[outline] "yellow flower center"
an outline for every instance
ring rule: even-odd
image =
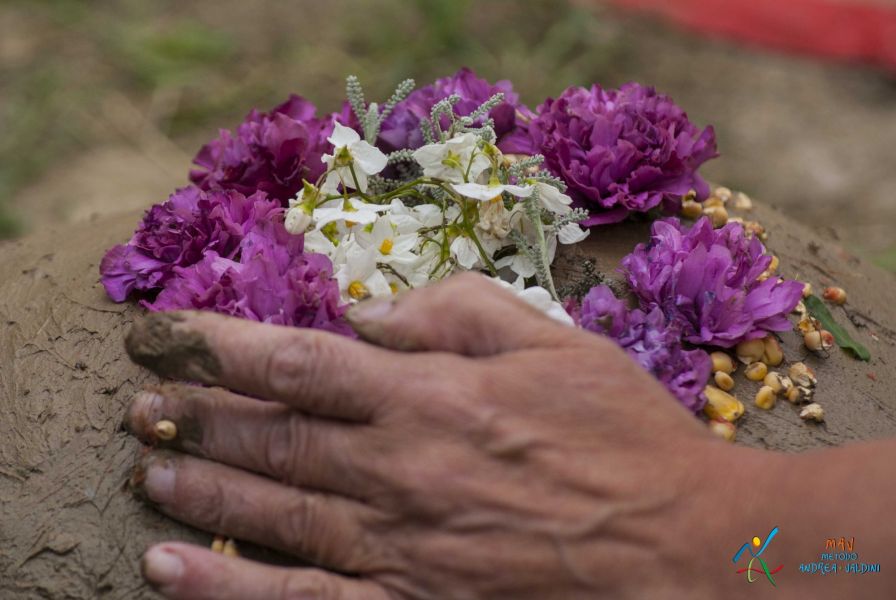
[[[360,281],[357,280],[350,283],[348,287],[348,293],[350,297],[356,300],[362,300],[368,298],[370,295],[369,289]]]
[[[393,249],[394,243],[392,239],[386,238],[388,239],[384,239],[379,249],[382,255],[389,255]]]
[[[345,223],[346,227],[350,229],[357,225],[357,222],[346,220]]]
[[[400,288],[399,287],[398,283],[393,281],[389,283],[389,285],[390,289],[393,294],[397,294],[398,293]]]

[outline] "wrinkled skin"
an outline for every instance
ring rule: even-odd
[[[467,274],[393,300],[368,301],[353,309],[349,318],[366,343],[316,331],[262,325],[209,314],[153,315],[135,328],[127,342],[132,358],[170,378],[198,380],[215,388],[173,383],[137,396],[129,412],[128,427],[147,442],[153,442],[153,424],[164,417],[178,424],[178,438],[147,454],[139,465],[141,492],[165,514],[200,528],[279,549],[317,565],[305,568],[271,567],[173,542],[151,547],[143,561],[144,575],[165,597],[179,599],[310,598],[350,600],[589,598],[745,598],[752,588],[733,575],[729,556],[736,545],[769,525],[767,503],[756,518],[757,490],[769,489],[790,458],[726,445],[670,397],[665,390],[606,338],[555,323],[479,276]]]

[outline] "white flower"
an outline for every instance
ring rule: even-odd
[[[566,325],[574,325],[574,321],[561,304],[553,300],[549,292],[543,288],[538,286],[522,289],[498,278],[490,278],[495,282],[505,289],[512,291],[522,300],[551,318]]]
[[[387,158],[385,154],[367,142],[362,140],[357,132],[336,122],[334,126],[334,130],[328,140],[334,147],[333,154],[326,154],[320,159],[327,165],[329,172],[322,188],[327,193],[335,193],[340,182],[346,188],[358,189],[362,192],[366,192],[368,176],[378,173],[384,169],[387,163]],[[354,167],[354,177],[351,171]]]
[[[336,254],[337,246],[322,232],[318,230],[314,230],[305,232],[304,243],[304,251],[317,253],[327,255],[332,260]]]
[[[506,238],[512,229],[511,220],[512,212],[507,210],[501,197],[496,197],[491,200],[479,203],[479,221],[477,225],[478,228],[500,239]]]
[[[318,228],[324,228],[328,223],[343,221],[350,227],[356,224],[366,225],[375,221],[381,213],[389,210],[390,206],[366,203],[359,199],[353,197],[345,200],[341,199],[335,199],[314,210],[313,216]]]
[[[517,197],[528,197],[533,193],[533,186],[521,186],[508,184],[492,183],[487,184],[469,183],[452,184],[452,187],[457,193],[465,197],[481,201],[488,201],[496,198],[505,192]]]
[[[417,246],[418,237],[417,233],[399,234],[388,217],[383,215],[370,226],[355,232],[355,239],[362,248],[374,248],[378,254],[376,262],[388,264],[411,264],[417,261],[417,257],[412,251]]]
[[[474,241],[464,233],[455,239],[451,244],[449,249],[452,256],[454,256],[458,264],[466,270],[471,270],[475,268],[483,268],[486,264],[482,261],[482,257]],[[487,234],[483,233],[476,236],[490,259],[502,246],[501,242],[494,237]]]
[[[299,207],[290,208],[285,215],[284,226],[289,233],[296,235],[304,233],[309,229],[313,221],[312,216],[306,212],[304,208]]]
[[[539,181],[534,181],[534,187],[538,193],[538,199],[544,208],[553,213],[558,214],[565,214],[571,211],[570,205],[572,200],[569,196],[563,193],[555,186]]]
[[[457,136],[444,143],[437,143],[425,145],[419,148],[413,153],[413,157],[423,169],[424,176],[457,183],[476,180],[483,171],[489,167],[491,163],[478,147],[478,139],[476,135],[468,132]]]
[[[562,226],[557,232],[557,239],[562,244],[574,244],[582,241],[588,237],[591,231],[584,229],[574,222],[570,222]]]
[[[390,295],[392,291],[384,275],[376,267],[378,254],[375,248],[365,249],[351,242],[346,242],[345,247],[340,249],[344,259],[335,275],[343,302],[359,301],[372,296],[379,296]]]

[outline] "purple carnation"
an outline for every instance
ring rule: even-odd
[[[633,359],[658,380],[687,408],[694,412],[701,410],[706,402],[702,393],[711,372],[711,359],[705,351],[698,349],[685,350],[682,346],[680,332],[676,324],[667,324],[665,316],[658,307],[646,313],[639,309],[628,310],[622,301],[618,300],[607,286],[598,286],[591,289],[582,302],[580,324],[584,329],[608,336],[623,348]]]
[[[332,277],[332,264],[325,255],[303,252],[303,237],[289,235],[279,222],[268,222],[259,224],[241,240],[238,259],[227,258],[212,250],[193,266],[175,268],[173,277],[154,301],[143,305],[154,311],[189,309],[212,311],[251,320],[280,325],[317,328],[345,335],[352,335],[351,329],[343,318],[345,307],[341,305],[338,285]]]
[[[301,189],[303,178],[314,182],[326,169],[320,158],[330,149],[326,140],[332,131],[335,114],[319,120],[315,115],[316,109],[312,102],[292,94],[288,100],[267,113],[252,110],[234,134],[227,130],[221,130],[217,139],[205,145],[194,158],[194,163],[200,168],[190,171],[190,180],[203,189],[233,189],[247,195],[261,190],[284,204]]]
[[[283,211],[278,202],[268,199],[263,192],[247,197],[236,191],[203,191],[191,186],[178,190],[164,203],[153,206],[145,215],[137,231],[126,245],[115,246],[107,252],[100,265],[101,280],[109,296],[117,302],[122,302],[134,291],[146,293],[160,289],[171,276],[174,268],[190,266],[201,260],[204,254],[210,250],[225,258],[232,258],[238,250],[244,237],[257,223],[278,218]]]
[[[715,231],[709,219],[704,217],[688,230],[684,230],[677,219],[662,219],[653,223],[650,243],[639,245],[621,262],[630,286],[645,312],[660,308],[667,319],[680,327],[685,340],[693,344],[731,347],[742,341],[766,336],[767,332],[788,330],[792,327],[787,316],[800,300],[803,287],[802,283],[770,277],[764,280],[760,277],[768,268],[772,260],[759,239],[746,237],[741,224],[730,223]]]
[[[377,145],[385,152],[406,148],[415,149],[425,144],[420,128],[422,119],[429,118],[433,105],[455,93],[462,99],[455,105],[455,113],[461,116],[469,115],[484,102],[499,92],[504,94],[504,100],[489,112],[489,116],[493,119],[499,147],[506,152],[520,152],[522,146],[531,147],[523,121],[534,116],[528,108],[519,102],[519,96],[514,92],[510,81],[502,80],[492,85],[487,80],[479,78],[469,68],[462,68],[455,75],[439,79],[434,83],[414,91],[404,100],[396,105],[381,127]],[[442,126],[448,127],[447,117],[443,117]]]
[[[593,215],[582,224],[591,225],[619,222],[632,212],[645,212],[659,206],[668,212],[675,212],[680,208],[682,196],[693,188],[702,199],[708,195],[708,186],[696,171],[701,164],[717,155],[713,128],[709,127],[701,131],[688,120],[686,113],[668,97],[635,83],[629,83],[616,90],[605,90],[596,84],[589,89],[570,86],[559,98],[546,100],[538,109],[538,115],[528,127],[535,151],[544,154],[546,168],[565,181],[576,206],[588,209]]]

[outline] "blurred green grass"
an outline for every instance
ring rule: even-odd
[[[252,106],[268,108],[295,91],[315,101],[324,113],[339,108],[345,75],[359,74],[371,98],[386,96],[397,82],[411,75],[421,85],[468,65],[490,79],[513,79],[526,100],[533,104],[573,83],[587,83],[607,76],[620,61],[620,45],[597,33],[601,23],[595,13],[562,1],[534,0],[523,5],[503,0],[383,0],[361,3],[348,1],[285,3],[274,0],[258,0],[250,5],[230,0],[189,2],[126,0],[84,3],[73,0],[9,0],[0,7],[0,35],[17,51],[0,53],[0,207],[0,237],[12,235],[21,229],[7,208],[17,192],[75,154],[103,143],[110,135],[103,121],[107,99],[122,96],[145,112],[153,127],[191,154],[198,140],[219,128],[234,126]]]

